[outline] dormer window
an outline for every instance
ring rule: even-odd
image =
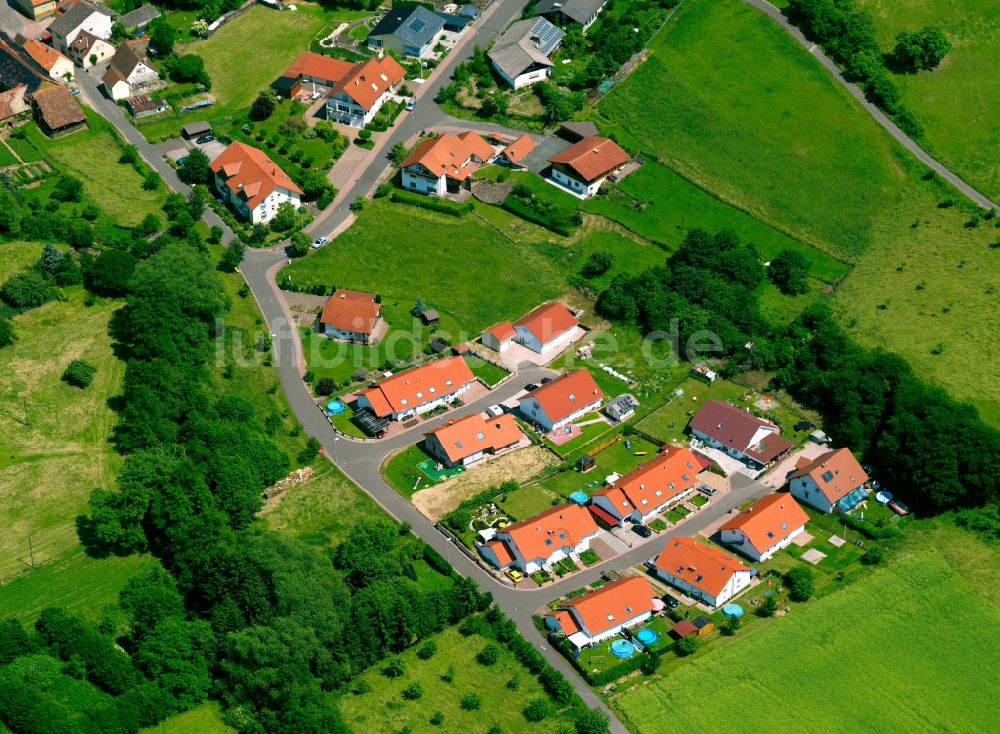
[[[408,403],[407,399],[400,399],[400,404],[406,406]]]
[[[423,397],[423,393],[419,391],[415,393],[417,398],[421,398]]]

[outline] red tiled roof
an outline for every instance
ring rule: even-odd
[[[572,614],[566,610],[557,609],[547,614],[555,619],[563,633],[568,636],[580,631],[580,628]]]
[[[600,506],[592,504],[588,504],[588,509],[595,517],[610,526],[618,525],[619,520],[610,514]]]
[[[538,306],[515,322],[514,326],[524,327],[529,331],[544,345],[579,324],[577,319],[565,306],[558,302],[550,302]]]
[[[380,59],[371,59],[355,66],[330,90],[329,97],[342,91],[364,109],[369,110],[387,89],[399,83],[405,76],[405,69],[391,56],[387,55]]]
[[[869,477],[849,449],[843,448],[824,453],[805,466],[799,469],[790,476],[789,480],[807,475],[811,477],[825,497],[832,503],[836,502],[859,486],[868,481]]]
[[[373,331],[380,315],[381,306],[375,302],[374,294],[356,292],[339,289],[327,300],[319,321],[341,331],[350,331],[370,335]]]
[[[755,549],[762,553],[786,537],[791,531],[804,525],[809,517],[790,494],[771,494],[760,499],[721,527],[720,530],[740,530]]]
[[[450,461],[454,462],[484,450],[497,450],[512,445],[524,437],[513,416],[509,414],[504,414],[497,417],[485,417],[480,414],[472,414],[456,420],[450,420],[445,425],[424,434],[436,438]]]
[[[537,401],[552,422],[556,422],[592,403],[603,398],[604,394],[586,369],[580,369],[561,376],[526,394],[522,399],[532,398]]]
[[[32,59],[46,70],[50,72],[59,59],[69,59],[51,47],[34,39],[24,39],[22,45],[24,49]],[[40,0],[40,2],[48,2],[48,0]]]
[[[584,537],[596,533],[598,529],[592,517],[586,509],[576,504],[561,504],[552,507],[522,521],[504,528],[501,533],[509,537],[526,560],[541,559],[547,558],[558,548],[566,546],[576,546]]]
[[[630,576],[609,583],[596,590],[588,592],[563,605],[565,609],[572,610],[586,632],[592,636],[627,622],[641,615],[654,610],[653,600],[655,593],[649,582],[643,576]]]
[[[464,180],[471,172],[464,165],[473,155],[481,161],[487,161],[493,154],[493,149],[483,138],[473,131],[466,131],[457,135],[447,133],[425,140],[417,146],[401,164],[403,168],[419,163],[437,177],[444,174],[453,179]]]
[[[517,163],[525,157],[530,151],[534,149],[537,145],[528,134],[524,134],[505,148],[501,153],[512,163]]]
[[[675,537],[668,540],[666,546],[655,561],[655,566],[670,574],[715,597],[720,594],[735,572],[750,572],[748,567],[731,554],[688,537]]]
[[[38,89],[31,97],[38,112],[45,124],[50,130],[55,131],[73,125],[78,125],[86,122],[85,114],[67,88],[61,85],[56,85],[51,87]]]
[[[335,82],[340,80],[355,68],[356,64],[346,61],[311,52],[302,52],[285,71],[282,76],[295,78],[302,76],[306,76]]]
[[[611,139],[594,136],[584,138],[565,150],[549,158],[549,162],[565,164],[586,181],[592,181],[622,165],[630,160],[629,155]]]
[[[639,465],[615,482],[613,486],[619,488],[632,505],[644,514],[695,486],[697,475],[701,467],[694,454],[686,447],[670,446],[652,460]]]
[[[678,637],[685,637],[689,635],[698,633],[698,628],[690,620],[681,620],[671,627],[670,633]]]
[[[386,415],[392,412],[401,412],[455,391],[474,380],[474,376],[463,357],[453,356],[407,369],[382,380],[372,387],[362,392],[372,405],[377,415]]]
[[[516,334],[514,327],[510,321],[502,321],[487,329],[484,332],[492,335],[499,343],[513,338]]]
[[[505,542],[501,540],[491,540],[484,545],[491,549],[496,556],[501,567],[508,565],[514,560],[514,556]]]
[[[261,150],[239,142],[233,142],[209,165],[214,173],[220,173],[226,184],[233,192],[243,197],[248,207],[253,209],[277,188],[281,187],[302,194],[301,190],[289,176]]]

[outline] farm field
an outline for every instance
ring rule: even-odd
[[[992,730],[993,701],[1000,691],[996,679],[982,680],[975,686],[966,685],[968,672],[992,665],[992,652],[1000,643],[1000,610],[929,549],[902,559],[830,596],[796,608],[794,613],[704,656],[697,657],[665,677],[613,699],[612,704],[636,734],[661,731],[667,716],[678,730],[735,729],[765,731],[804,729],[822,732],[865,730],[903,731],[928,728],[985,731]],[[848,681],[834,696],[828,695],[831,680]],[[712,706],[705,706],[704,690],[712,689]],[[810,702],[803,706],[788,706],[790,700]],[[903,695],[885,695],[885,691],[907,692]]]
[[[386,516],[372,499],[325,459],[318,459],[317,472],[305,482],[290,489],[284,494],[269,501],[260,515],[260,522],[269,529],[287,534],[314,545],[322,547],[331,547],[343,540],[358,521],[364,518],[377,518]]]
[[[858,5],[873,17],[884,50],[891,51],[897,33],[932,26],[942,29],[953,45],[951,50],[937,69],[912,75],[898,75],[894,77],[903,92],[903,102],[912,109],[924,128],[923,142],[932,154],[968,182],[996,201],[1000,196],[1000,110],[995,101],[1000,89],[1000,4],[995,0],[859,0]]]
[[[626,81],[600,101],[596,111],[605,118],[605,131],[615,133],[628,145],[651,154],[707,190],[768,223],[839,258],[850,260],[869,247],[872,219],[897,200],[907,173],[899,152],[878,127],[813,59],[764,14],[737,0],[689,0],[653,41],[651,55]]]
[[[67,288],[67,301],[55,301],[15,317],[13,323],[19,341],[0,350],[0,525],[5,529],[0,539],[0,581],[12,578],[24,569],[19,559],[27,556],[27,539],[31,537],[36,564],[53,560],[78,546],[74,519],[84,509],[92,487],[112,487],[120,460],[108,442],[116,418],[106,402],[119,393],[124,366],[114,355],[107,331],[109,320],[118,303],[100,302],[86,308],[81,288]],[[83,358],[98,368],[92,385],[83,391],[60,381],[65,367],[75,358]],[[42,249],[40,244],[0,244],[0,252],[16,260],[34,261]],[[24,404],[26,400],[31,427],[24,426]]]
[[[154,191],[143,190],[143,176],[130,166],[119,163],[122,150],[119,139],[109,124],[97,114],[85,108],[90,129],[52,140],[45,137],[33,121],[26,126],[28,139],[32,145],[52,159],[59,167],[82,181],[86,197],[94,201],[115,223],[129,227],[138,224],[147,213],[162,215],[161,207],[166,197],[166,189],[162,186]]]
[[[561,726],[573,727],[566,717],[555,715],[536,723],[528,722],[521,713],[528,701],[545,694],[537,679],[502,646],[498,662],[486,669],[473,659],[489,640],[478,635],[463,637],[453,628],[433,636],[438,651],[427,661],[416,657],[417,645],[396,657],[403,662],[405,673],[393,679],[381,673],[384,664],[371,669],[354,679],[351,692],[341,697],[340,708],[345,720],[352,730],[360,732],[390,732],[408,729],[414,732],[434,731],[451,732],[483,732],[496,723],[502,731],[523,733],[559,731]],[[460,707],[460,699],[468,693],[477,693],[481,698],[481,708],[467,712]],[[425,691],[418,700],[407,701],[401,695],[404,688],[418,681]],[[440,726],[430,725],[429,718],[438,711],[444,715]],[[504,685],[517,676],[517,690],[508,690]],[[451,684],[441,680],[450,667],[454,675]]]

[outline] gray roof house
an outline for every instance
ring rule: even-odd
[[[586,30],[596,19],[605,6],[608,0],[542,0],[534,6],[534,14],[548,17],[559,25],[578,23]]]
[[[48,26],[48,30],[52,35],[52,46],[61,52],[66,53],[78,34],[82,32],[86,32],[99,39],[106,39],[110,37],[114,12],[100,4],[95,5],[83,0],[79,0],[64,13],[58,17]]]
[[[119,17],[118,20],[126,29],[139,28],[143,28],[156,18],[160,17],[160,11],[151,5],[147,4]]]
[[[423,59],[431,54],[435,42],[445,25],[445,19],[438,14],[422,6],[405,4],[392,7],[369,33],[367,40],[368,47],[374,50],[394,50],[405,55]]]
[[[503,33],[487,54],[493,67],[508,85],[517,89],[548,78],[553,64],[549,57],[559,46],[565,33],[544,18],[531,18],[515,23]]]

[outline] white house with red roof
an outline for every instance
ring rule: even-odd
[[[456,193],[479,167],[493,158],[494,150],[480,135],[472,131],[466,131],[456,135],[449,133],[426,139],[417,146],[401,164],[403,188],[418,193],[443,197],[448,193]]]
[[[760,562],[767,560],[780,550],[787,547],[798,534],[802,532],[809,517],[790,494],[783,493],[769,495],[757,500],[749,507],[730,520],[720,528],[720,539],[724,544],[733,546],[745,555],[755,561]]]
[[[484,543],[476,544],[482,556],[494,566],[501,569],[513,566],[528,574],[543,568],[548,569],[555,563],[564,558],[578,555],[589,548],[590,542],[598,534],[599,530],[590,513],[583,507],[574,503],[556,505],[524,520],[501,529]]]
[[[537,307],[512,324],[517,334],[517,341],[538,354],[544,354],[559,350],[566,347],[579,324],[575,316],[560,302],[548,302]]]
[[[705,603],[714,608],[723,605],[750,585],[754,571],[733,555],[723,550],[688,537],[674,537],[669,539],[663,550],[651,565],[651,570],[657,577],[688,595]]]
[[[517,334],[517,332],[510,321],[502,321],[490,327],[483,332],[480,337],[480,342],[484,345],[498,352],[503,352],[512,344]]]
[[[214,178],[215,188],[239,214],[255,224],[271,221],[282,203],[288,202],[297,208],[301,205],[302,189],[263,151],[240,142],[232,142],[210,165]]]
[[[519,408],[524,417],[548,431],[557,429],[575,420],[590,411],[598,409],[604,396],[587,369],[580,369],[573,372],[565,374],[535,389],[519,399]]]
[[[494,161],[496,164],[506,166],[516,170],[525,168],[523,161],[528,154],[538,146],[528,134],[524,134],[508,145],[497,155]]]
[[[663,604],[656,599],[656,594],[648,580],[642,576],[629,576],[608,583],[601,587],[576,597],[543,616],[547,630],[564,633],[569,641],[578,649],[595,644],[618,634],[624,629],[642,624]]]
[[[798,499],[823,512],[827,513],[835,511],[848,512],[865,500],[870,492],[866,485],[869,479],[867,474],[849,449],[842,448],[824,453],[805,465],[798,468],[789,479],[789,487],[792,495]]]
[[[373,338],[381,318],[381,304],[377,302],[375,294],[341,289],[337,289],[327,301],[319,318],[320,332],[326,336],[339,340],[365,344],[373,343]]]
[[[441,426],[424,434],[426,450],[447,467],[472,464],[488,456],[495,455],[518,446],[527,440],[513,416],[508,414],[492,417],[481,414],[473,414],[457,419],[453,419]]]
[[[550,175],[553,181],[563,188],[581,198],[586,198],[596,194],[607,176],[630,160],[630,156],[611,139],[595,136],[588,136],[578,141],[568,148],[552,156],[548,159],[551,164]]]
[[[692,435],[712,448],[720,449],[730,456],[746,463],[756,469],[763,468],[791,449],[793,444],[780,435],[780,428],[775,424],[727,402],[711,399],[705,401],[688,424]]]
[[[325,105],[327,120],[356,127],[363,127],[370,123],[394,90],[405,77],[405,69],[391,56],[387,55],[358,64],[334,85],[327,96]]]
[[[357,402],[358,409],[369,409],[374,415],[396,421],[405,420],[449,402],[466,391],[476,378],[462,357],[453,356],[410,368],[385,378],[369,388],[358,393]]]
[[[703,464],[688,447],[667,446],[655,458],[640,464],[623,476],[595,491],[591,499],[591,509],[599,520],[613,526],[627,521],[644,523],[658,514],[679,503],[694,492]]]

